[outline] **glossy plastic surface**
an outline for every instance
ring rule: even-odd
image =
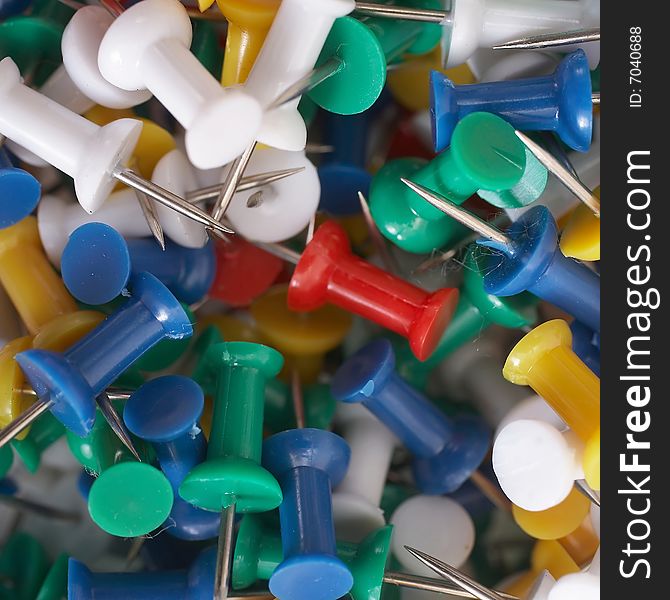
[[[390,342],[384,339],[379,339],[368,344],[342,365],[334,376],[331,389],[335,398],[344,402],[360,402],[391,430],[415,456],[413,465],[414,477],[419,488],[426,493],[441,494],[452,492],[459,488],[481,464],[489,447],[489,434],[483,423],[472,417],[448,418],[424,396],[409,386],[395,371],[395,359]]]
[[[218,511],[234,503],[237,512],[264,512],[277,507],[282,500],[281,489],[274,477],[260,465],[265,384],[268,379],[277,375],[283,363],[282,356],[274,349],[258,344],[242,342],[223,342],[209,347],[202,360],[217,376],[213,418],[206,460],[193,468],[184,479],[179,488],[179,495],[190,503],[204,509]]]
[[[447,77],[438,71],[431,72],[431,113],[434,149],[439,152],[449,146],[456,124],[467,115],[479,111],[493,113],[503,118],[515,128],[524,131],[555,131],[563,142],[573,149],[582,152],[589,150],[592,136],[593,112],[591,96],[592,91],[588,61],[583,51],[579,50],[564,58],[553,74],[549,76],[457,86]]]
[[[565,256],[584,261],[600,261],[600,221],[587,206],[580,204],[575,210],[562,232],[560,243],[560,249]],[[593,192],[600,199],[600,187]]]
[[[31,175],[22,169],[14,167],[5,150],[0,148],[0,229],[16,224],[33,211],[39,202],[41,190],[40,183]]]
[[[484,287],[487,292],[499,296],[507,296],[520,293],[526,290],[564,310],[595,331],[600,331],[600,277],[585,266],[562,255],[557,245],[558,239],[556,222],[547,208],[543,206],[536,206],[523,214],[506,232],[512,242],[511,249],[491,241],[479,239],[477,243],[499,250],[489,254],[485,263]]]
[[[286,383],[277,379],[268,380],[265,391],[265,413],[264,428],[272,433],[277,433],[296,426],[296,418],[291,387]],[[317,383],[303,388],[303,400],[305,415],[305,423],[306,427],[326,430],[330,429],[336,406],[336,402],[330,392],[330,388],[327,384]]]
[[[55,402],[51,412],[68,428],[81,435],[86,435],[91,429],[95,416],[95,397],[105,389],[145,352],[163,339],[180,339],[192,335],[192,326],[181,306],[168,290],[158,280],[148,273],[143,273],[134,277],[131,283],[132,297],[116,312],[62,354],[38,349],[28,350],[17,355],[16,359],[41,400]]]
[[[514,520],[524,532],[533,537],[544,540],[556,540],[568,535],[578,528],[589,513],[590,501],[577,490],[573,488],[566,498],[559,504],[544,511],[527,511],[513,504],[513,512]]]
[[[36,473],[40,465],[42,453],[52,444],[63,436],[65,432],[64,426],[54,417],[50,414],[44,414],[30,426],[30,430],[24,439],[15,439],[11,441],[12,446],[30,473]]]
[[[145,384],[133,393],[126,403],[123,414],[124,421],[130,432],[142,439],[151,442],[163,472],[171,484],[175,497],[170,516],[165,524],[170,535],[187,540],[210,539],[217,536],[221,514],[199,509],[189,504],[178,496],[179,486],[190,470],[206,459],[206,441],[198,423],[204,407],[204,398],[202,390],[193,380],[177,375],[169,375],[156,378]]]
[[[569,325],[573,336],[572,341],[572,348],[575,353],[593,372],[596,376],[600,377],[600,335],[595,333],[580,322],[575,320]]]
[[[411,349],[420,360],[427,358],[435,348],[455,309],[458,298],[458,290],[451,288],[445,288],[431,294],[364,261],[352,254],[345,232],[337,223],[329,221],[318,228],[312,240],[306,248],[295,270],[289,286],[288,305],[291,310],[304,311],[313,310],[328,302],[379,324],[409,339]]]
[[[288,600],[335,600],[348,592],[353,584],[352,574],[343,562],[337,557],[332,513],[331,488],[341,481],[348,466],[350,454],[349,448],[342,438],[330,432],[313,429],[293,429],[271,436],[263,443],[263,463],[281,484],[284,499],[279,508],[284,560],[274,571],[269,581],[269,589],[275,596]]]

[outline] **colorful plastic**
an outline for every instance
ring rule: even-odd
[[[0,230],[19,222],[33,211],[39,202],[41,190],[40,183],[31,175],[22,169],[15,167],[10,160],[5,150],[0,147]]]
[[[390,429],[415,456],[413,463],[414,478],[420,490],[430,494],[443,494],[452,492],[459,488],[481,464],[489,448],[489,433],[481,421],[470,416],[460,416],[454,419],[449,419],[423,395],[409,386],[395,371],[395,358],[390,341],[380,338],[370,343],[360,350],[340,367],[333,379],[331,390],[337,400],[345,402],[360,402]]]
[[[568,257],[590,262],[600,260],[600,221],[587,206],[580,204],[574,211],[562,232],[560,242],[560,248],[563,254]],[[600,198],[600,186],[594,190],[594,195]]]
[[[295,406],[293,401],[292,386],[277,379],[272,379],[267,382],[265,390],[265,413],[264,428],[274,434],[296,426]],[[305,422],[305,427],[320,429],[329,429],[336,409],[336,402],[330,392],[330,386],[326,384],[316,383],[302,388]]]
[[[572,333],[572,348],[575,353],[593,372],[596,376],[600,377],[600,334],[594,332],[578,321],[574,320],[570,325],[570,329]]]
[[[515,505],[512,507],[514,519],[521,529],[529,535],[538,539],[547,540],[556,540],[568,535],[578,528],[589,513],[590,503],[588,499],[577,490],[573,488],[564,501],[554,507],[541,511],[527,511]]]
[[[15,439],[10,443],[30,473],[36,473],[41,463],[42,453],[50,446],[65,434],[65,428],[55,417],[50,414],[43,414],[36,422],[31,425],[29,433],[24,439]]]
[[[305,249],[289,284],[288,299],[288,309],[299,311],[313,310],[328,302],[375,322],[409,339],[411,349],[417,358],[424,360],[432,353],[451,318],[458,300],[458,290],[451,288],[445,288],[431,294],[364,261],[352,254],[344,230],[332,220],[319,226],[312,240]]]
[[[593,114],[591,95],[592,91],[588,61],[582,50],[577,50],[563,59],[552,75],[540,77],[456,86],[446,75],[432,70],[430,79],[431,93],[431,113],[434,149],[439,152],[449,146],[456,125],[465,116],[474,112],[489,112],[502,117],[516,129],[527,131],[555,131],[563,142],[573,149],[582,152],[589,150],[592,136]]]
[[[274,571],[269,581],[270,593],[284,600],[335,600],[348,593],[353,585],[353,577],[345,563],[337,557],[332,513],[331,488],[341,481],[348,467],[350,454],[348,446],[342,438],[330,432],[314,429],[294,429],[273,435],[263,443],[263,464],[279,480],[283,494],[283,500],[279,508],[283,553],[283,561]]]
[[[220,514],[196,508],[179,497],[178,490],[184,478],[192,468],[205,460],[207,445],[198,423],[204,407],[204,397],[201,388],[189,378],[176,375],[168,375],[151,380],[133,393],[126,403],[123,414],[124,422],[132,434],[151,443],[155,452],[161,469],[171,484],[174,494],[174,504],[165,525],[169,534],[184,540],[195,540],[210,539],[217,536],[220,520]]]
[[[39,542],[31,536],[22,532],[12,534],[3,545],[0,554],[0,596],[18,600],[33,600],[39,591],[41,583],[47,573],[49,566],[47,554]]]

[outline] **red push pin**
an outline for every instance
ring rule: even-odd
[[[334,221],[328,221],[319,227],[301,256],[287,249],[268,244],[262,247],[279,252],[281,257],[297,264],[290,282],[287,301],[289,309],[297,311],[310,311],[318,308],[327,302],[372,321],[407,338],[412,351],[419,360],[426,360],[436,347],[454,312],[458,299],[458,290],[454,288],[443,288],[431,294],[353,255],[344,229]]]

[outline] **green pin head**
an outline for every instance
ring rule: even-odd
[[[242,518],[238,532],[234,552],[232,570],[232,585],[234,589],[243,589],[251,586],[257,581],[258,575],[257,567],[259,559],[264,530],[262,520],[256,515],[248,514]],[[277,559],[281,561],[282,555]]]
[[[367,110],[379,97],[386,81],[386,59],[378,40],[370,28],[352,17],[337,18],[331,29],[316,64],[317,67],[336,56],[342,63],[340,70],[318,85],[309,93],[309,97],[319,106],[333,113],[346,115],[357,114]]]
[[[121,537],[137,537],[151,532],[165,522],[171,511],[174,499],[173,491],[170,483],[162,472],[149,464],[129,461],[116,464],[105,470],[94,482],[90,489],[88,501],[89,515],[98,526],[109,534]]]
[[[22,440],[14,439],[11,443],[14,449],[21,459],[29,472],[34,473],[38,470],[41,460],[42,452],[65,434],[65,428],[49,411],[41,416],[38,420],[33,423],[27,436]]]
[[[263,512],[277,507],[282,501],[281,488],[273,476],[260,465],[265,384],[267,380],[277,375],[283,366],[283,356],[272,348],[259,344],[247,342],[224,342],[209,347],[202,359],[203,369],[218,373],[214,401],[214,408],[207,460],[191,470],[180,486],[179,493],[182,498],[194,505],[207,510],[218,511],[234,504],[238,512]]]
[[[360,542],[352,556],[343,557],[353,576],[354,583],[350,593],[353,600],[380,600],[384,575],[389,553],[393,525],[387,525],[373,532]]]
[[[35,600],[61,600],[67,597],[68,593],[68,563],[69,557],[65,554],[61,554],[55,560],[41,586]]]

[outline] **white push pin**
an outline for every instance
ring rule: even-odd
[[[113,173],[116,168],[124,164],[131,156],[142,129],[142,123],[134,119],[120,119],[101,127],[63,107],[21,83],[21,75],[15,63],[8,57],[0,61],[0,99],[2,106],[0,113],[0,133],[38,156],[74,179],[75,189],[80,204],[89,212],[95,212],[102,204],[116,183]]]
[[[542,511],[556,506],[566,498],[573,488],[575,481],[584,477],[581,465],[583,446],[571,431],[561,432],[548,423],[536,420],[520,419],[509,424],[498,434],[493,446],[493,467],[499,483],[506,495],[514,504],[528,511]]]
[[[383,511],[379,508],[394,449],[400,443],[389,429],[361,405],[338,403],[335,415],[335,422],[351,450],[350,466],[345,477],[333,493],[333,512],[337,539],[358,543],[369,534],[385,524]]]
[[[565,430],[568,426],[547,403],[539,396],[535,394],[531,394],[511,409],[500,422],[494,435],[494,440],[504,428],[512,422],[525,419],[530,420],[538,420],[549,424],[559,431]]]
[[[548,600],[600,600],[600,548],[598,548],[588,568],[579,573],[571,573],[559,578],[548,594]]]
[[[356,3],[352,0],[283,0],[244,86],[264,107],[270,105],[293,84],[308,74],[314,67],[335,19],[346,15],[354,9]],[[266,113],[256,140],[273,147],[293,151],[304,150],[306,142],[306,126],[297,109],[300,100],[300,96]]]
[[[432,576],[433,572],[427,567],[418,563],[412,556],[405,551],[404,546],[421,546],[426,552],[440,557],[451,565],[460,566],[467,560],[474,546],[475,534],[474,524],[468,512],[454,500],[445,496],[416,495],[403,502],[395,511],[390,521],[394,526],[391,547],[394,556],[407,571],[420,575]]]
[[[103,77],[112,84],[124,90],[149,90],[186,130],[185,143],[188,156],[196,167],[206,169],[224,165],[240,154],[255,139],[262,116],[261,105],[250,95],[239,89],[223,88],[189,50],[192,39],[192,26],[184,6],[177,0],[144,0],[125,11],[112,23],[103,38],[98,51],[98,66]],[[283,65],[279,72],[286,69],[288,65]]]
[[[584,28],[600,25],[600,0],[574,0],[567,3],[563,0],[455,0],[451,30],[445,28],[446,63],[447,67],[457,66],[467,61],[478,48],[490,48],[498,44],[533,33],[542,33]],[[595,68],[599,62],[599,43],[583,44],[591,68]]]
[[[550,53],[537,53],[521,51],[512,51],[508,53],[495,52],[489,48],[480,48],[468,59],[467,64],[473,74],[479,83],[511,80],[543,76],[552,74],[560,61],[560,56]]]
[[[235,231],[249,240],[272,243],[286,240],[298,234],[307,226],[317,210],[320,198],[321,189],[317,170],[302,150],[293,152],[268,148],[255,150],[244,173],[249,176],[265,172],[295,168],[304,169],[292,176],[259,188],[252,193],[246,192],[239,192],[235,194],[225,214]]]
[[[145,89],[137,90],[126,90],[113,85],[102,76],[98,67],[98,50],[103,38],[115,19],[111,13],[101,6],[84,6],[76,11],[66,26],[62,36],[61,47],[64,67],[74,83],[81,92],[97,104],[111,108],[121,109],[133,107],[151,99],[151,92]]]

